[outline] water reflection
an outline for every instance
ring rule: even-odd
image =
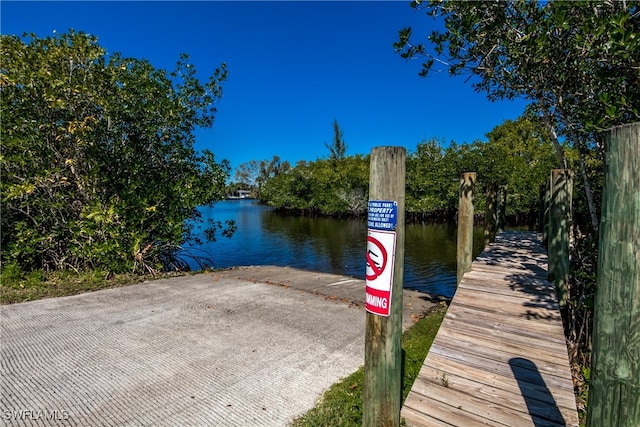
[[[288,266],[316,271],[348,275],[364,279],[365,269],[366,232],[366,221],[281,216],[273,213],[271,209],[249,200],[234,200],[217,203],[213,208],[201,208],[203,219],[213,218],[218,221],[235,219],[238,229],[231,239],[220,237],[216,243],[206,243],[196,248],[188,248],[189,251],[205,251],[214,262],[214,266],[222,268],[235,266],[262,265]],[[406,226],[404,287],[423,291],[433,295],[452,296],[455,290],[456,272],[455,258],[456,252],[456,225],[411,225]],[[476,229],[474,237],[474,256],[480,253],[483,235],[481,229]],[[191,268],[198,268],[196,261],[190,261]]]

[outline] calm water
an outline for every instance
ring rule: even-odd
[[[201,246],[188,248],[183,255],[188,259],[190,255],[206,256],[212,259],[216,268],[237,266],[260,265],[287,266],[304,269],[346,275],[364,279],[367,228],[366,221],[281,216],[276,214],[269,208],[251,200],[232,200],[217,203],[213,208],[201,208],[204,219],[212,218],[218,221],[234,219],[238,228],[232,238],[219,237],[215,243],[206,243]],[[455,291],[456,273],[456,224],[446,225],[407,225],[405,231],[405,258],[404,287],[419,290],[430,294],[451,297]],[[479,253],[482,240],[482,229],[476,229],[475,234],[474,256]],[[192,269],[200,268],[194,260],[189,260]]]

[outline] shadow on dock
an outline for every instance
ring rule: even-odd
[[[566,426],[566,423],[550,391],[539,372],[535,363],[527,359],[517,357],[509,360],[509,365],[517,382],[535,427]]]
[[[538,234],[527,232],[504,232],[473,261],[471,269],[462,278],[430,350],[403,406],[401,414],[407,425],[416,427],[469,426],[473,425],[494,426],[550,427],[567,426],[577,427],[579,423],[563,327],[554,285],[547,280],[547,257]]]

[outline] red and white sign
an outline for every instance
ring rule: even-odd
[[[396,236],[396,232],[373,230],[369,228],[367,240],[366,269],[366,310],[374,314],[385,316],[389,316],[391,301],[391,296],[395,255]]]

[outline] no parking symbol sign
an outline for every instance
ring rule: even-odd
[[[366,310],[372,313],[384,316],[389,316],[391,302],[396,241],[397,203],[393,201],[369,201],[368,210],[368,228],[366,262]]]

